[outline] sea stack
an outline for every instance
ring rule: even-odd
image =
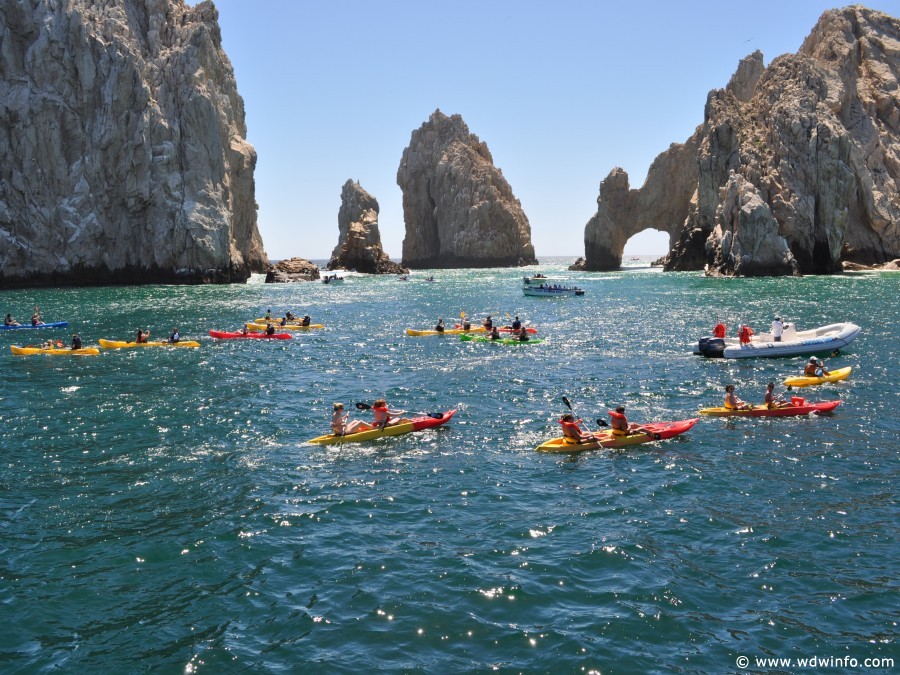
[[[843,260],[872,266],[900,256],[900,28],[897,18],[858,6],[825,12],[797,54],[780,55],[766,69],[760,51],[743,59],[727,87],[708,94],[703,123],[685,144],[672,146],[655,160],[641,189],[629,190],[625,172],[615,168],[601,186],[598,211],[585,228],[586,269],[617,269],[627,237],[650,227],[668,232],[673,244],[664,264],[667,270],[704,270],[710,275],[735,276],[839,273]]]
[[[471,133],[460,115],[447,116],[437,109],[422,126],[413,132],[409,146],[404,150],[397,175],[397,182],[403,192],[403,211],[406,230],[402,255],[403,264],[411,268],[448,268],[522,266],[536,263],[529,222],[500,169],[495,167],[487,145]]]
[[[245,281],[252,271],[264,272],[268,263],[257,227],[254,176],[256,153],[247,141],[244,108],[230,63],[222,48],[217,9],[208,0],[191,7],[182,0],[119,0],[115,2],[22,0],[0,6],[0,288],[18,285],[177,282],[184,283]]]
[[[378,225],[379,206],[376,198],[362,188],[358,182],[347,180],[342,189],[341,198],[341,205],[338,215],[339,241],[327,266],[328,270],[343,269],[354,269],[359,272],[374,274],[407,274],[409,270],[392,261],[382,247]]]

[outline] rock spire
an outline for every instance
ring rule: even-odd
[[[268,264],[257,227],[254,176],[256,153],[246,139],[245,114],[230,62],[222,49],[217,10],[210,0],[189,7],[183,0],[22,0],[0,4],[0,286],[69,283],[244,281],[252,271],[263,271]]]
[[[404,150],[397,175],[397,182],[403,193],[403,209],[406,233],[403,245],[403,264],[413,268],[442,268],[516,266],[536,263],[529,222],[501,171],[495,167],[487,145],[472,134],[460,115],[447,116],[437,109],[422,126],[413,132],[409,146]]]

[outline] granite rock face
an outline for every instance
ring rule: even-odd
[[[621,246],[631,234],[651,227],[669,232],[672,246],[664,267],[668,270],[705,270],[714,275],[839,273],[845,258],[869,265],[900,256],[900,21],[885,14],[856,6],[825,12],[797,54],[782,55],[765,68],[759,51],[743,60],[726,88],[709,92],[702,124],[683,146],[673,146],[657,158],[640,190],[625,190],[616,169],[602,185],[597,214],[588,224],[585,235],[588,269],[615,269],[621,260]],[[749,227],[736,236],[734,222]],[[671,167],[660,175],[659,165]]]
[[[339,232],[339,241],[327,266],[328,270],[343,269],[354,269],[359,272],[374,274],[406,274],[409,270],[392,261],[382,247],[378,225],[379,206],[377,200],[357,183],[349,179],[343,186],[341,195],[342,203],[338,214]]]
[[[413,132],[409,146],[404,150],[396,178],[403,194],[403,208],[406,230],[402,256],[403,264],[412,268],[444,268],[518,266],[536,263],[529,222],[502,173],[495,165],[486,144],[472,134],[459,114],[448,117],[437,109],[422,126]]]
[[[222,49],[217,10],[208,0],[188,7],[183,0],[21,0],[0,4],[0,282],[1,286],[52,283],[230,282],[246,280],[251,271],[264,271],[268,264],[257,227],[254,176],[256,153],[247,142],[243,101],[238,93],[231,64]]]
[[[295,257],[290,259],[281,261],[268,269],[265,281],[265,283],[286,283],[306,281],[320,281],[320,270],[318,266],[308,260],[299,257]]]

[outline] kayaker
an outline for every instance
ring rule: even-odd
[[[783,333],[785,327],[780,316],[776,316],[773,321],[771,326],[773,337],[773,342],[781,342]]]
[[[730,384],[725,387],[726,394],[724,401],[724,407],[729,410],[747,410],[752,409],[752,405],[736,397],[735,393],[735,386]]]
[[[11,315],[9,312],[6,316],[4,321],[4,325],[9,326],[17,326],[22,325],[18,322],[16,321],[15,320]]]
[[[301,326],[307,327],[311,325],[311,318],[309,315],[305,315],[302,320],[301,322]]]
[[[238,332],[242,335],[248,335],[250,332],[246,324],[240,328],[242,329]]]
[[[43,323],[41,320],[40,315],[36,312],[32,317],[31,322],[32,326],[36,326],[41,324]]]
[[[753,329],[747,325],[741,325],[739,329],[738,335],[740,344],[747,344],[751,342],[751,338],[754,333]]]
[[[177,327],[173,327],[172,331],[168,339],[168,342],[173,344],[178,343],[180,339],[180,335],[179,331]]]
[[[391,417],[392,413],[399,413],[402,411],[391,411],[385,399],[378,399],[373,403],[372,408],[375,426],[383,429],[388,426],[392,426],[408,420],[401,417]]]
[[[490,339],[493,340],[497,340],[501,339],[501,335],[500,335],[498,327],[494,326],[491,330],[490,335]]]
[[[267,336],[271,336],[275,334],[275,328],[273,324],[272,323],[268,323],[266,328],[265,333]]]
[[[559,423],[562,425],[563,435],[568,442],[583,443],[587,443],[594,440],[593,435],[583,431],[579,425],[583,422],[581,419],[576,420],[572,413],[566,413],[559,419]]]
[[[610,427],[614,435],[621,436],[631,433],[642,432],[647,430],[642,426],[629,423],[625,414],[625,407],[620,405],[615,408],[615,410],[607,411],[611,419]]]
[[[344,404],[336,401],[333,405],[333,413],[331,421],[331,426],[332,430],[335,435],[345,435],[355,433],[359,431],[372,429],[371,425],[358,420],[349,421],[349,413],[344,413]]]
[[[292,312],[288,311],[287,310],[285,317],[288,321],[293,321],[297,319],[298,317],[293,314]]]
[[[267,321],[267,322],[271,320],[272,316],[272,314],[271,309],[268,309],[265,315],[264,320]]]
[[[804,369],[804,375],[811,377],[820,377],[831,374],[824,366],[824,362],[819,360],[816,356],[812,356]]]
[[[78,333],[73,335],[71,346],[71,350],[78,350],[82,349],[82,341]]]
[[[288,321],[287,315],[279,321],[279,325],[283,327],[283,326],[287,325]]]
[[[470,331],[471,329],[471,322],[470,322],[468,318],[464,319],[462,325],[462,329],[465,331]]]
[[[764,402],[769,410],[773,409],[790,406],[791,404],[783,400],[781,395],[776,396],[774,392],[775,385],[773,381],[767,384],[767,389],[765,395]]]
[[[445,329],[444,322],[443,318],[439,318],[434,330],[439,333],[443,333]]]
[[[146,331],[142,331],[141,329],[137,329],[136,336],[136,343],[140,344],[147,343],[150,335],[149,329]]]
[[[482,326],[483,325],[486,331],[490,332],[493,328],[493,323],[492,318],[491,316],[487,316],[483,322]]]
[[[511,325],[511,327],[514,332],[518,332],[521,330],[522,326],[521,322],[518,316],[515,316],[515,317]]]
[[[725,338],[727,331],[726,325],[722,322],[718,321],[713,330],[713,337],[720,338]]]
[[[519,333],[518,338],[519,342],[525,342],[529,341],[529,337],[527,331],[523,330]]]

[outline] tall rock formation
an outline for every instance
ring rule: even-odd
[[[377,200],[357,183],[349,179],[343,186],[341,195],[342,203],[338,214],[339,234],[339,241],[327,266],[328,270],[341,269],[354,269],[360,272],[375,274],[405,274],[409,270],[392,261],[382,247],[378,225],[379,206]]]
[[[900,21],[882,13],[856,6],[825,12],[797,54],[778,57],[766,69],[759,51],[744,59],[726,88],[709,92],[702,124],[684,145],[674,145],[656,159],[642,188],[629,191],[622,170],[615,169],[602,184],[597,213],[585,229],[587,269],[618,268],[625,240],[634,233],[649,228],[667,231],[674,243],[665,263],[668,270],[706,269],[709,274],[736,275],[832,273],[841,270],[841,257],[863,263],[880,263],[900,256]]]
[[[529,222],[501,171],[495,165],[486,144],[472,134],[459,114],[448,117],[437,109],[422,126],[413,132],[409,146],[404,150],[397,176],[397,182],[403,193],[403,207],[406,232],[403,244],[402,264],[414,268],[446,268],[512,266],[536,263]]]
[[[209,0],[188,7],[183,0],[22,0],[0,3],[0,286],[63,283],[244,281],[252,271],[264,271],[268,264],[257,227],[254,179],[256,153],[247,141],[243,101],[238,93],[231,64],[222,49],[217,10]]]

